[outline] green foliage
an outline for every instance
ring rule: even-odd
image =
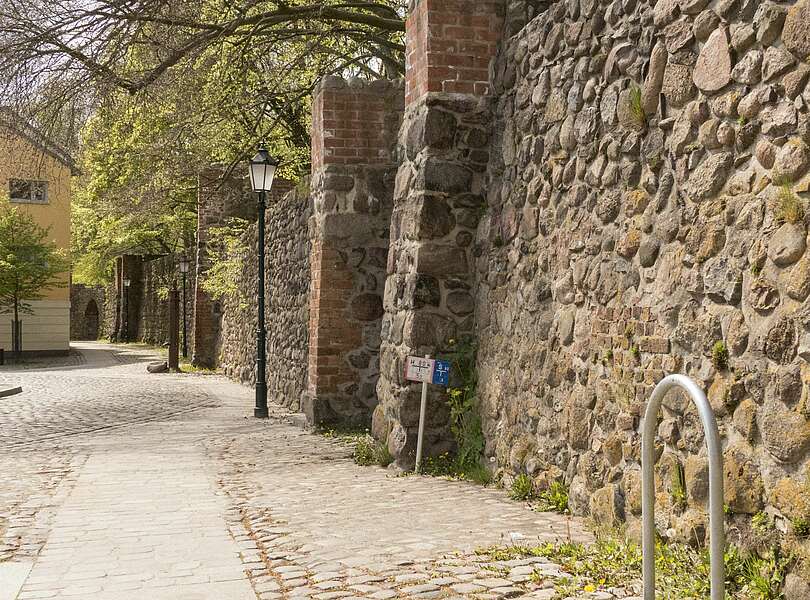
[[[354,462],[361,466],[376,466],[386,467],[392,463],[393,459],[386,444],[380,442],[371,436],[367,429],[349,428],[334,428],[322,430],[318,432],[325,437],[337,440],[351,447]]]
[[[447,393],[447,400],[450,411],[450,427],[457,444],[457,462],[460,470],[472,469],[480,464],[485,445],[477,399],[477,370],[476,366],[477,348],[473,340],[467,339],[457,341],[452,339],[448,342],[453,350],[450,358],[453,381],[459,383],[448,388]]]
[[[712,348],[712,363],[716,369],[721,371],[728,369],[729,363],[729,355],[727,347],[723,341],[716,341]]]
[[[451,338],[447,343],[451,351],[443,356],[451,362],[451,385],[447,390],[447,403],[450,410],[450,429],[456,441],[457,449],[455,457],[447,453],[437,456],[424,458],[421,467],[421,473],[426,475],[471,481],[484,485],[491,483],[492,477],[488,469],[481,463],[485,444],[477,399],[477,375],[476,364],[477,348],[473,340],[469,339],[456,340]]]
[[[781,223],[797,223],[803,221],[805,217],[805,212],[804,203],[793,191],[790,181],[785,181],[780,184],[780,188],[778,196],[778,204],[776,210],[775,219]]]
[[[554,481],[548,489],[544,490],[537,495],[538,501],[533,508],[543,512],[556,512],[565,515],[568,511],[568,503],[569,499],[568,488],[561,482]]]
[[[16,321],[20,313],[32,313],[30,302],[44,298],[44,292],[50,289],[67,285],[66,274],[70,268],[68,259],[64,251],[56,246],[55,242],[49,240],[50,230],[38,225],[29,214],[0,198],[0,313],[12,312]]]
[[[536,546],[512,546],[478,550],[477,553],[496,561],[504,561],[534,557],[545,557],[557,563],[573,577],[555,582],[557,598],[575,597],[584,592],[593,592],[600,588],[623,587],[637,583],[641,580],[642,555],[641,546],[615,533],[600,533],[594,543],[588,546],[569,542],[555,544],[547,543]],[[708,549],[696,550],[686,545],[674,543],[666,544],[659,540],[656,544],[656,597],[676,599],[708,598],[710,590],[710,566]],[[780,589],[792,560],[780,556],[778,550],[772,550],[765,557],[753,556],[744,557],[735,547],[729,546],[724,555],[726,575],[727,597],[742,600],[775,600],[782,597]],[[532,578],[535,583],[542,583],[542,575],[536,572]]]
[[[797,537],[806,537],[810,536],[810,519],[803,517],[796,517],[791,519],[791,523],[793,532]]]
[[[245,249],[242,238],[248,222],[241,219],[232,218],[222,227],[210,228],[209,253],[211,260],[211,265],[200,286],[215,299],[221,300],[227,297],[234,297],[239,295],[238,281],[244,265]]]
[[[514,500],[525,501],[534,498],[533,482],[527,474],[519,474],[513,481],[509,491],[509,497]]]
[[[682,509],[685,509],[687,505],[686,488],[685,475],[683,466],[678,462],[673,469],[671,475],[672,479],[671,484],[671,496],[674,505]]]
[[[358,438],[354,450],[353,457],[356,464],[363,466],[377,465],[385,468],[393,462],[393,458],[386,444],[380,442],[376,440],[370,435],[366,434]]]
[[[444,453],[438,456],[424,458],[421,467],[421,474],[436,477],[449,478],[447,479],[470,481],[484,486],[489,485],[492,481],[492,476],[488,469],[479,463],[463,467],[459,463],[457,457],[453,456],[448,453]]]
[[[738,580],[732,582],[739,585],[746,593],[746,597],[752,600],[781,600],[783,596],[781,590],[785,578],[792,563],[792,558],[782,556],[778,548],[770,548],[764,557],[756,556],[751,556],[743,561],[743,568],[737,572]]]
[[[773,530],[774,526],[772,518],[766,513],[760,511],[752,517],[752,528],[759,533],[766,533]]]
[[[646,128],[647,124],[647,116],[643,104],[642,91],[640,87],[632,84],[629,91],[630,113],[639,128],[642,129]]]

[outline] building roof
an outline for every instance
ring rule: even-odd
[[[48,139],[48,137],[38,129],[30,124],[12,109],[6,106],[0,106],[0,126],[6,127],[35,146],[36,148],[55,159],[71,170],[71,175],[79,175],[80,173],[76,163],[67,151],[57,144]]]

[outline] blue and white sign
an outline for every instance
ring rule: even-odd
[[[432,384],[446,387],[449,385],[450,363],[446,361],[436,359],[432,379]]]

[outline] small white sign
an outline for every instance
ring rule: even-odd
[[[406,361],[405,376],[408,381],[432,383],[433,374],[435,366],[435,360],[416,356],[409,356]]]

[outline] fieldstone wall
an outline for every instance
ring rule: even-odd
[[[266,278],[267,380],[269,400],[295,410],[299,409],[300,398],[306,387],[309,329],[308,297],[310,278],[309,264],[310,246],[308,223],[311,212],[311,204],[307,196],[306,181],[279,200],[271,202],[266,213]],[[257,226],[253,223],[243,235],[243,246],[237,258],[241,263],[241,271],[237,282],[238,294],[222,300],[221,338],[218,343],[219,353],[218,364],[228,376],[248,385],[255,385],[256,365]]]
[[[198,197],[197,204],[198,220],[196,240],[197,244],[196,257],[194,315],[194,326],[195,338],[192,363],[197,367],[215,368],[220,350],[219,346],[222,311],[221,303],[214,300],[200,285],[211,265],[210,228],[225,226],[229,218],[240,218],[250,221],[255,221],[257,217],[257,202],[250,188],[249,181],[242,172],[230,174],[224,167],[211,167],[200,174],[198,182]]]
[[[791,520],[810,517],[810,303],[810,254],[806,253],[809,149],[810,2],[582,0],[509,5],[508,31],[494,68],[494,117],[486,212],[474,242],[480,391],[487,447],[508,481],[516,473],[530,473],[539,489],[558,479],[570,485],[572,510],[611,524],[625,520],[635,529],[640,513],[640,415],[653,386],[667,373],[684,372],[706,389],[720,422],[726,469],[726,502],[732,514],[732,536],[744,536],[755,512],[771,512],[782,531],[791,531]],[[683,396],[671,395],[659,423],[658,504],[661,530],[678,539],[703,538],[707,489],[707,462],[697,412]]]
[[[409,384],[403,377],[407,355],[436,355],[448,348],[450,340],[474,334],[474,238],[479,219],[486,209],[485,177],[489,154],[491,117],[487,68],[495,52],[503,22],[503,5],[499,2],[466,3],[462,2],[431,3],[423,0],[412,4],[407,24],[408,52],[407,109],[400,137],[400,165],[397,176],[384,302],[385,314],[382,326],[381,373],[377,391],[380,403],[373,416],[373,435],[385,440],[398,464],[410,468],[415,460],[421,385]],[[430,385],[426,418],[425,453],[436,454],[453,449],[453,439],[448,429],[449,413],[443,389]]]
[[[142,279],[139,286],[141,297],[138,302],[138,341],[160,346],[169,345],[169,292],[175,284],[180,293],[180,350],[182,355],[183,335],[182,331],[183,305],[183,275],[179,269],[179,256],[167,256],[163,257],[143,257]],[[185,305],[187,322],[186,326],[189,355],[193,346],[194,335],[193,320],[195,289],[194,264],[192,255],[189,273],[186,276],[186,286]]]
[[[309,359],[308,383],[302,406],[310,423],[370,424],[372,412],[377,404],[376,387],[379,374],[380,333],[396,166],[395,146],[404,104],[403,82],[346,80],[330,77],[321,82],[313,103],[313,166],[312,189],[313,214],[310,220],[311,260]]]
[[[98,340],[103,334],[103,325],[105,306],[105,291],[103,287],[97,286],[87,286],[80,284],[71,284],[70,291],[71,308],[70,313],[70,340]]]

